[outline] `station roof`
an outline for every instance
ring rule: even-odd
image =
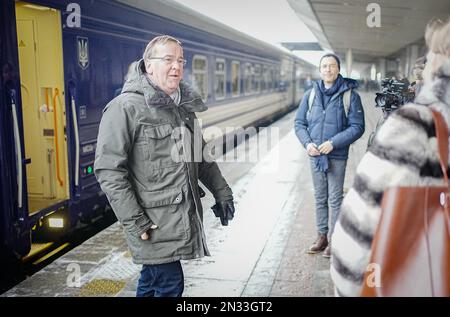
[[[317,38],[322,48],[331,50],[344,57],[347,50],[351,48],[355,61],[364,62],[370,62],[382,57],[388,57],[408,45],[422,40],[426,24],[433,17],[445,19],[450,15],[450,0],[379,0],[375,2],[380,5],[381,11],[380,17],[381,27],[368,27],[366,20],[372,10],[367,11],[368,5],[374,0],[287,0],[300,19],[307,25]]]

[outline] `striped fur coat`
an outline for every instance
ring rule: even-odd
[[[332,237],[332,255],[330,273],[336,288],[336,295],[343,296],[359,296],[363,280],[363,275],[369,263],[371,243],[379,220],[381,210],[380,205],[384,190],[391,186],[415,186],[442,185],[442,174],[439,163],[433,120],[428,105],[442,113],[448,125],[450,126],[450,57],[440,67],[433,81],[424,85],[416,99],[414,104],[407,105],[394,112],[376,134],[372,145],[362,159],[357,168],[353,186],[344,198],[341,213]]]

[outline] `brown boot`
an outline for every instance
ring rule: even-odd
[[[328,258],[332,257],[331,256],[331,242],[330,242],[324,251],[323,256],[323,257]]]
[[[324,250],[328,245],[328,240],[326,235],[323,235],[319,234],[316,240],[312,246],[308,249],[307,253],[312,254],[318,253]]]

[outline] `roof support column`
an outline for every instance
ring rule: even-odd
[[[347,77],[351,77],[352,69],[353,56],[352,55],[352,50],[351,48],[347,50],[346,57],[346,65]]]
[[[386,78],[386,59],[384,58],[379,58],[378,63],[378,73],[380,73],[380,79],[382,79]]]
[[[411,80],[409,81],[414,81],[412,70],[414,67],[416,61],[419,57],[419,45],[415,44],[413,44],[408,46],[408,56],[407,63],[405,69],[405,76]]]

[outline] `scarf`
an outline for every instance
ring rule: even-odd
[[[328,88],[329,89],[325,88],[323,80],[320,81],[318,94],[321,104],[325,110],[328,104],[332,97],[340,88],[344,81],[344,78],[339,74],[337,78],[332,87]],[[319,172],[327,172],[329,167],[328,155],[322,154],[322,155],[314,157],[314,171]]]

